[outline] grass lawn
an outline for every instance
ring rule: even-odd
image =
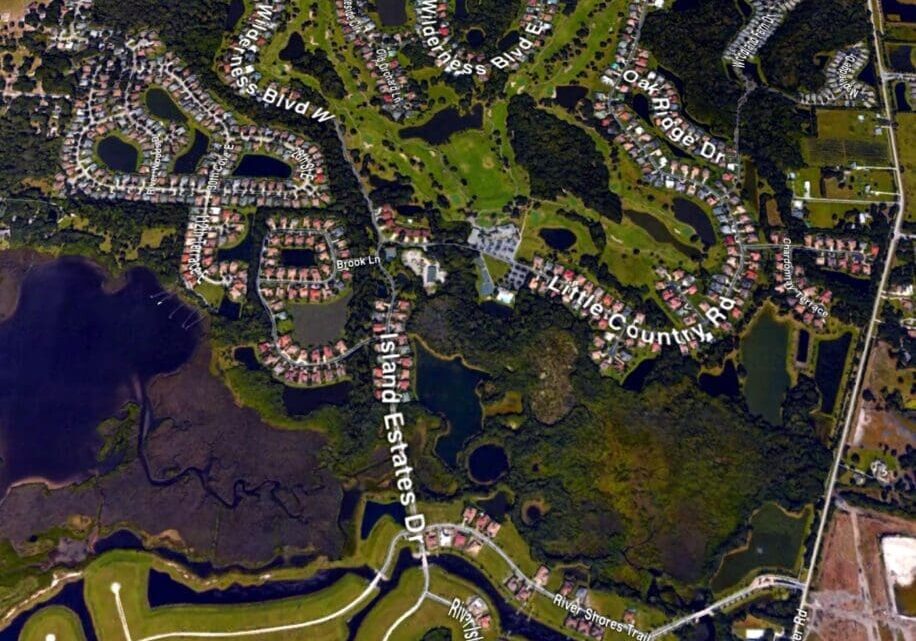
[[[896,130],[898,151],[904,171],[903,175],[904,189],[906,197],[907,221],[916,221],[916,113],[899,113],[895,116],[899,124]]]
[[[847,212],[858,209],[855,204],[847,203],[815,202],[808,201],[803,204],[808,212],[807,219],[810,223],[812,227],[829,229],[835,227],[839,222],[844,220]]]
[[[176,233],[176,229],[172,227],[152,227],[150,228],[144,228],[141,233],[139,244],[140,247],[149,248],[158,248],[166,237]]]
[[[356,641],[377,641],[383,637],[385,632],[402,614],[413,606],[423,593],[424,582],[422,571],[418,565],[407,569],[402,573],[396,586],[372,608],[359,627],[356,637]],[[427,625],[433,627],[447,624],[447,610],[441,605],[433,603],[431,608],[426,611],[423,624],[415,621],[414,625]]]
[[[19,637],[19,641],[48,641],[50,634],[58,641],[84,641],[85,637],[83,629],[78,617],[73,611],[68,608],[60,606],[50,606],[41,609],[28,619]]]

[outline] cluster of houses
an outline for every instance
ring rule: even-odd
[[[229,299],[234,302],[241,302],[247,294],[248,272],[246,263],[238,260],[228,260],[220,261],[218,254],[220,248],[234,246],[244,238],[247,228],[246,217],[233,209],[224,207],[195,208],[191,210],[180,261],[180,274],[183,282],[187,288],[194,289],[202,282],[217,284],[224,288]]]
[[[382,240],[399,244],[420,245],[428,243],[431,238],[431,231],[427,228],[416,227],[409,221],[405,224],[401,219],[402,217],[391,204],[384,204],[375,212],[375,219]]]
[[[607,69],[602,77],[602,82],[611,88],[610,93],[597,95],[602,106],[595,105],[596,117],[603,119],[609,109],[615,111],[618,118],[632,119],[632,112],[622,104],[626,97],[638,93],[645,95],[648,99],[648,118],[656,128],[662,132],[670,143],[692,155],[697,156],[722,169],[734,171],[739,161],[736,150],[723,140],[714,137],[686,117],[681,109],[679,91],[658,69],[649,69],[649,52],[641,48],[637,50],[631,67],[621,69],[613,66]]]
[[[477,595],[469,597],[464,603],[464,607],[470,620],[474,624],[481,630],[486,631],[490,629],[492,625],[492,619],[487,605],[483,598]],[[474,637],[465,637],[468,638],[476,638]]]
[[[327,302],[340,296],[343,292],[352,276],[349,271],[337,269],[335,260],[348,258],[350,254],[343,230],[332,218],[281,216],[267,219],[268,230],[263,241],[258,279],[260,296],[272,314],[283,315],[286,302],[318,303]],[[302,260],[290,260],[295,255]],[[304,263],[297,266],[293,262]]]
[[[564,620],[564,627],[569,630],[600,641],[604,638],[607,628],[594,620],[588,621],[585,610],[588,598],[588,590],[584,585],[580,585],[575,578],[567,576],[557,593],[563,597],[578,604],[580,608],[576,615],[570,612]],[[636,611],[630,607],[623,612],[622,623],[626,626],[632,626],[636,624]]]
[[[623,71],[629,67],[635,55],[638,45],[641,28],[647,11],[651,7],[661,8],[665,0],[633,0],[628,5],[626,17],[617,33],[618,39],[614,58],[608,69],[605,82],[614,90],[614,83],[619,80]]]
[[[755,57],[770,37],[783,22],[787,14],[799,4],[801,0],[747,0],[753,12],[751,18],[728,45],[723,55],[723,59],[731,64],[736,71],[743,69],[747,60]]]
[[[260,363],[268,369],[273,377],[291,386],[302,387],[315,387],[334,383],[346,377],[346,369],[343,361],[349,350],[345,342],[341,339],[333,345],[325,345],[320,347],[302,348],[295,341],[290,332],[279,337],[276,341],[263,341],[257,345],[257,356]]]
[[[426,45],[427,52],[434,60],[434,64],[448,74],[465,75],[472,73],[484,80],[489,78],[494,66],[500,69],[515,70],[545,43],[544,37],[551,32],[554,18],[560,7],[560,0],[527,0],[524,4],[524,11],[517,25],[518,45],[489,59],[484,53],[460,42],[454,28],[449,21],[450,3],[443,0],[414,0],[414,9],[418,18],[416,22],[417,37]]]
[[[819,91],[812,93],[802,93],[798,99],[800,103],[808,105],[871,108],[877,105],[877,94],[874,88],[868,84],[857,79],[860,73],[868,63],[870,55],[868,47],[864,41],[854,45],[838,50],[824,68],[825,81],[823,86]]]
[[[463,509],[461,517],[460,528],[445,526],[438,528],[428,528],[425,534],[425,541],[428,549],[433,550],[441,548],[461,550],[475,556],[480,552],[484,545],[482,537],[493,539],[497,536],[502,525],[481,509],[467,504]]]
[[[533,277],[528,282],[529,289],[541,296],[557,298],[574,316],[587,319],[596,331],[593,341],[595,348],[591,353],[591,358],[603,371],[611,369],[623,372],[635,356],[631,350],[637,347],[635,340],[612,333],[610,319],[612,315],[618,314],[639,324],[644,321],[645,316],[591,281],[584,275],[562,265],[535,255],[532,263]],[[597,316],[590,316],[587,308],[579,297],[572,294],[560,294],[553,290],[560,289],[565,285],[574,285],[603,306],[603,312]],[[557,280],[552,289],[551,284],[555,277]]]
[[[378,29],[369,14],[367,0],[335,0],[337,17],[345,38],[354,47],[356,56],[362,58],[376,87],[378,93],[381,109],[397,122],[417,114],[421,106],[421,100],[408,75],[407,70],[398,62],[398,53],[407,41],[401,34],[391,34]]]
[[[331,219],[316,216],[271,216],[266,222],[268,230],[263,240],[258,278],[258,290],[262,303],[271,315],[275,338],[258,344],[258,358],[276,378],[294,386],[318,386],[336,382],[347,375],[343,360],[349,353],[348,345],[342,339],[333,344],[305,346],[299,344],[291,331],[280,333],[277,328],[290,319],[289,304],[326,303],[338,298],[345,292],[350,272],[336,269],[336,259],[350,256],[343,230]]]
[[[151,32],[143,32],[121,46],[115,38],[103,41],[101,45],[111,55],[85,62],[78,73],[81,96],[75,101],[72,120],[63,144],[62,171],[57,177],[57,189],[82,192],[94,198],[162,202],[185,202],[201,207],[210,199],[216,205],[309,207],[325,205],[331,200],[319,147],[295,134],[261,126],[244,126],[205,92],[198,78],[171,52],[162,52],[160,41]],[[98,157],[97,143],[115,134],[139,147],[140,166],[134,171],[115,171]],[[249,153],[269,154],[286,162],[291,169],[289,177],[251,177],[231,175],[244,154]],[[175,174],[170,168],[176,157],[191,145],[191,125],[211,131],[210,151],[190,173]],[[146,102],[149,87],[161,88],[192,123],[155,118]]]
[[[777,269],[774,275],[775,284],[774,291],[783,296],[781,300],[781,307],[795,318],[816,329],[825,329],[827,313],[831,305],[833,296],[831,290],[822,290],[807,279],[804,266],[794,263],[788,276],[782,269]]]
[[[816,252],[815,264],[835,271],[841,271],[855,276],[870,277],[874,261],[880,253],[880,246],[867,240],[851,238],[840,238],[818,234],[805,234],[803,241],[803,247]]]
[[[374,397],[384,403],[396,398],[400,402],[410,402],[411,372],[414,364],[410,342],[406,329],[412,306],[409,300],[399,299],[393,302],[381,299],[376,299],[371,317],[373,336],[377,339],[373,345],[376,356],[376,364],[373,370]],[[395,351],[385,351],[385,345],[389,336]]]

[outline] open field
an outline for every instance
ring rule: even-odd
[[[876,113],[866,111],[819,109],[817,113],[817,138],[807,137],[802,142],[803,155],[808,165],[823,166],[848,165],[853,162],[867,166],[887,166],[889,162],[887,136],[886,132],[879,125]]]
[[[898,124],[897,130],[898,144],[898,150],[903,170],[903,178],[907,207],[907,221],[911,222],[916,221],[916,113],[898,113],[896,117]]]
[[[60,606],[51,606],[40,610],[28,620],[19,637],[19,641],[49,641],[50,635],[61,641],[84,641],[85,637],[84,631],[79,619],[75,613],[68,608]]]

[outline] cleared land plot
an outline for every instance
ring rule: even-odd
[[[867,166],[887,166],[889,162],[887,135],[880,127],[876,112],[845,110],[818,110],[817,115],[817,126],[818,134],[816,138],[810,137],[803,140],[802,149],[806,161],[809,165],[822,166],[848,165],[853,162]]]
[[[802,542],[812,515],[811,508],[806,508],[801,514],[790,514],[774,503],[767,503],[751,517],[752,532],[746,545],[740,549],[729,553],[725,556],[718,572],[711,582],[711,588],[718,593],[738,583],[753,572],[767,568],[774,568],[792,571],[798,566]]]

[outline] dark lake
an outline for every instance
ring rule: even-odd
[[[892,20],[891,16],[899,16],[900,21],[905,22],[916,22],[916,5],[906,2],[906,0],[881,0],[881,4],[888,19]]]
[[[625,211],[623,216],[647,232],[652,238],[658,242],[664,242],[672,245],[692,260],[702,260],[702,253],[698,249],[681,241],[670,232],[663,222],[650,214],[636,211]]]
[[[707,247],[712,246],[716,240],[716,235],[710,219],[700,206],[690,200],[680,197],[676,197],[673,202],[673,209],[676,219],[689,225],[693,228],[703,245]]]
[[[286,163],[276,158],[262,154],[245,154],[242,158],[238,166],[233,172],[232,176],[253,177],[264,177],[285,179],[290,177],[292,173],[292,168]]]
[[[403,128],[399,132],[399,136],[404,139],[419,138],[431,144],[443,144],[454,134],[463,131],[481,128],[483,123],[483,108],[480,104],[476,104],[469,114],[462,115],[457,108],[451,107],[440,110],[422,125]]]
[[[717,375],[709,373],[704,373],[699,376],[699,386],[705,392],[713,396],[726,396],[737,397],[741,395],[740,383],[735,366],[732,360],[727,360],[721,373]]]
[[[244,0],[231,0],[228,9],[226,23],[225,27],[227,31],[233,31],[238,21],[242,16],[244,14],[245,6]]]
[[[465,37],[467,44],[472,48],[478,48],[483,45],[486,39],[484,31],[478,28],[473,28],[468,30]]]
[[[125,173],[131,173],[136,171],[138,166],[139,154],[138,150],[132,145],[122,140],[114,135],[109,135],[100,141],[96,147],[98,155],[104,164],[114,171]]]
[[[576,85],[561,85],[556,88],[556,100],[560,105],[569,110],[573,110],[581,99],[586,97],[588,93],[588,88]]]
[[[24,612],[13,619],[9,626],[0,631],[0,641],[19,641],[21,633],[27,622],[32,615],[45,608],[55,606],[67,608],[76,614],[80,622],[86,641],[97,641],[97,637],[83,594],[83,580],[65,585],[56,596]]]
[[[228,296],[224,296],[221,301],[218,310],[218,314],[229,319],[236,320],[240,317],[241,311],[241,304],[230,300]]]
[[[407,16],[405,0],[376,0],[376,6],[381,20],[382,26],[399,26],[404,24],[407,20]]]
[[[622,387],[627,390],[637,392],[643,389],[649,376],[654,370],[656,363],[656,358],[642,360],[637,366],[624,380]]]
[[[895,99],[895,104],[898,112],[910,112],[912,109],[909,103],[908,94],[908,84],[904,82],[899,82],[894,85]]]
[[[466,367],[460,358],[440,359],[417,342],[417,393],[420,403],[429,410],[446,418],[448,432],[436,438],[435,453],[450,466],[456,467],[458,454],[466,442],[482,430],[482,407],[476,391],[478,383],[486,377],[482,372]]]
[[[646,95],[640,93],[638,94],[632,95],[632,105],[635,112],[646,121],[651,121],[651,116],[649,100]]]
[[[751,413],[762,415],[770,424],[778,425],[782,423],[782,405],[785,394],[790,384],[790,378],[786,366],[789,330],[785,323],[778,322],[769,308],[757,316],[748,332],[743,338],[741,348],[742,363],[747,371],[745,382],[745,396]]]
[[[516,46],[520,41],[520,33],[516,30],[512,30],[507,33],[498,41],[497,46],[499,50],[504,51]]]
[[[317,265],[316,255],[314,251],[310,249],[283,249],[281,252],[282,261],[284,265],[294,267],[312,267]]]
[[[835,340],[823,340],[819,342],[817,359],[815,371],[815,379],[822,396],[821,411],[830,415],[834,410],[844,370],[847,355],[852,337],[852,333],[846,333]]]
[[[538,231],[540,236],[550,248],[560,251],[565,251],[572,247],[575,243],[577,239],[576,235],[570,230],[563,228],[543,228]]]
[[[246,367],[250,371],[256,371],[262,368],[256,356],[255,349],[249,346],[236,347],[233,352],[233,358],[238,362]]]
[[[287,413],[292,416],[299,416],[306,415],[324,405],[343,405],[347,400],[352,387],[351,382],[344,381],[336,384],[315,388],[297,388],[284,386],[282,399]]]
[[[801,329],[798,335],[796,355],[795,360],[799,363],[807,363],[809,351],[810,338],[810,334],[806,329]]]
[[[185,152],[176,158],[173,169],[174,173],[179,174],[188,174],[195,173],[200,162],[206,153],[209,147],[209,139],[207,135],[195,128],[193,141],[191,147]]]
[[[152,87],[146,93],[145,98],[145,102],[150,111],[153,115],[165,120],[172,122],[182,123],[186,122],[186,117],[172,98],[166,91],[158,87]]]
[[[504,492],[500,491],[490,498],[476,501],[477,505],[482,508],[485,512],[498,521],[502,521],[511,505],[510,497]]]
[[[406,515],[405,508],[397,501],[389,503],[381,503],[369,500],[366,503],[360,528],[360,535],[362,539],[367,539],[373,528],[380,519],[386,515],[391,516],[398,524],[402,523]]]
[[[280,51],[279,58],[284,61],[289,61],[296,60],[303,56],[305,52],[304,40],[303,39],[299,32],[293,32],[290,36],[285,47]]]
[[[468,469],[472,480],[481,483],[493,483],[504,475],[509,467],[508,459],[505,450],[497,444],[488,443],[475,448],[468,457]]]
[[[909,45],[894,45],[889,54],[890,64],[894,71],[905,73],[911,73],[916,72],[916,67],[914,67],[912,59],[912,51],[913,47]]]
[[[348,574],[355,573],[370,579],[373,573],[367,568],[354,569],[336,568],[320,571],[308,579],[271,581],[261,584],[244,586],[239,584],[233,584],[226,588],[197,591],[190,587],[173,579],[169,574],[155,570],[150,570],[147,591],[147,597],[151,608],[155,608],[174,605],[237,605],[249,603],[262,603],[292,597],[302,597],[329,587]]]
[[[89,261],[73,258],[64,258],[35,267],[23,281],[17,311],[0,326],[0,454],[0,496],[13,482],[35,477],[63,483],[105,469],[116,461],[99,462],[96,457],[103,442],[96,428],[105,419],[114,415],[125,401],[137,398],[137,388],[156,374],[173,371],[190,358],[199,339],[195,328],[183,329],[183,323],[196,320],[196,313],[172,296],[156,296],[163,292],[151,271],[136,268],[127,273],[125,283],[113,292],[105,291],[105,274]]]

